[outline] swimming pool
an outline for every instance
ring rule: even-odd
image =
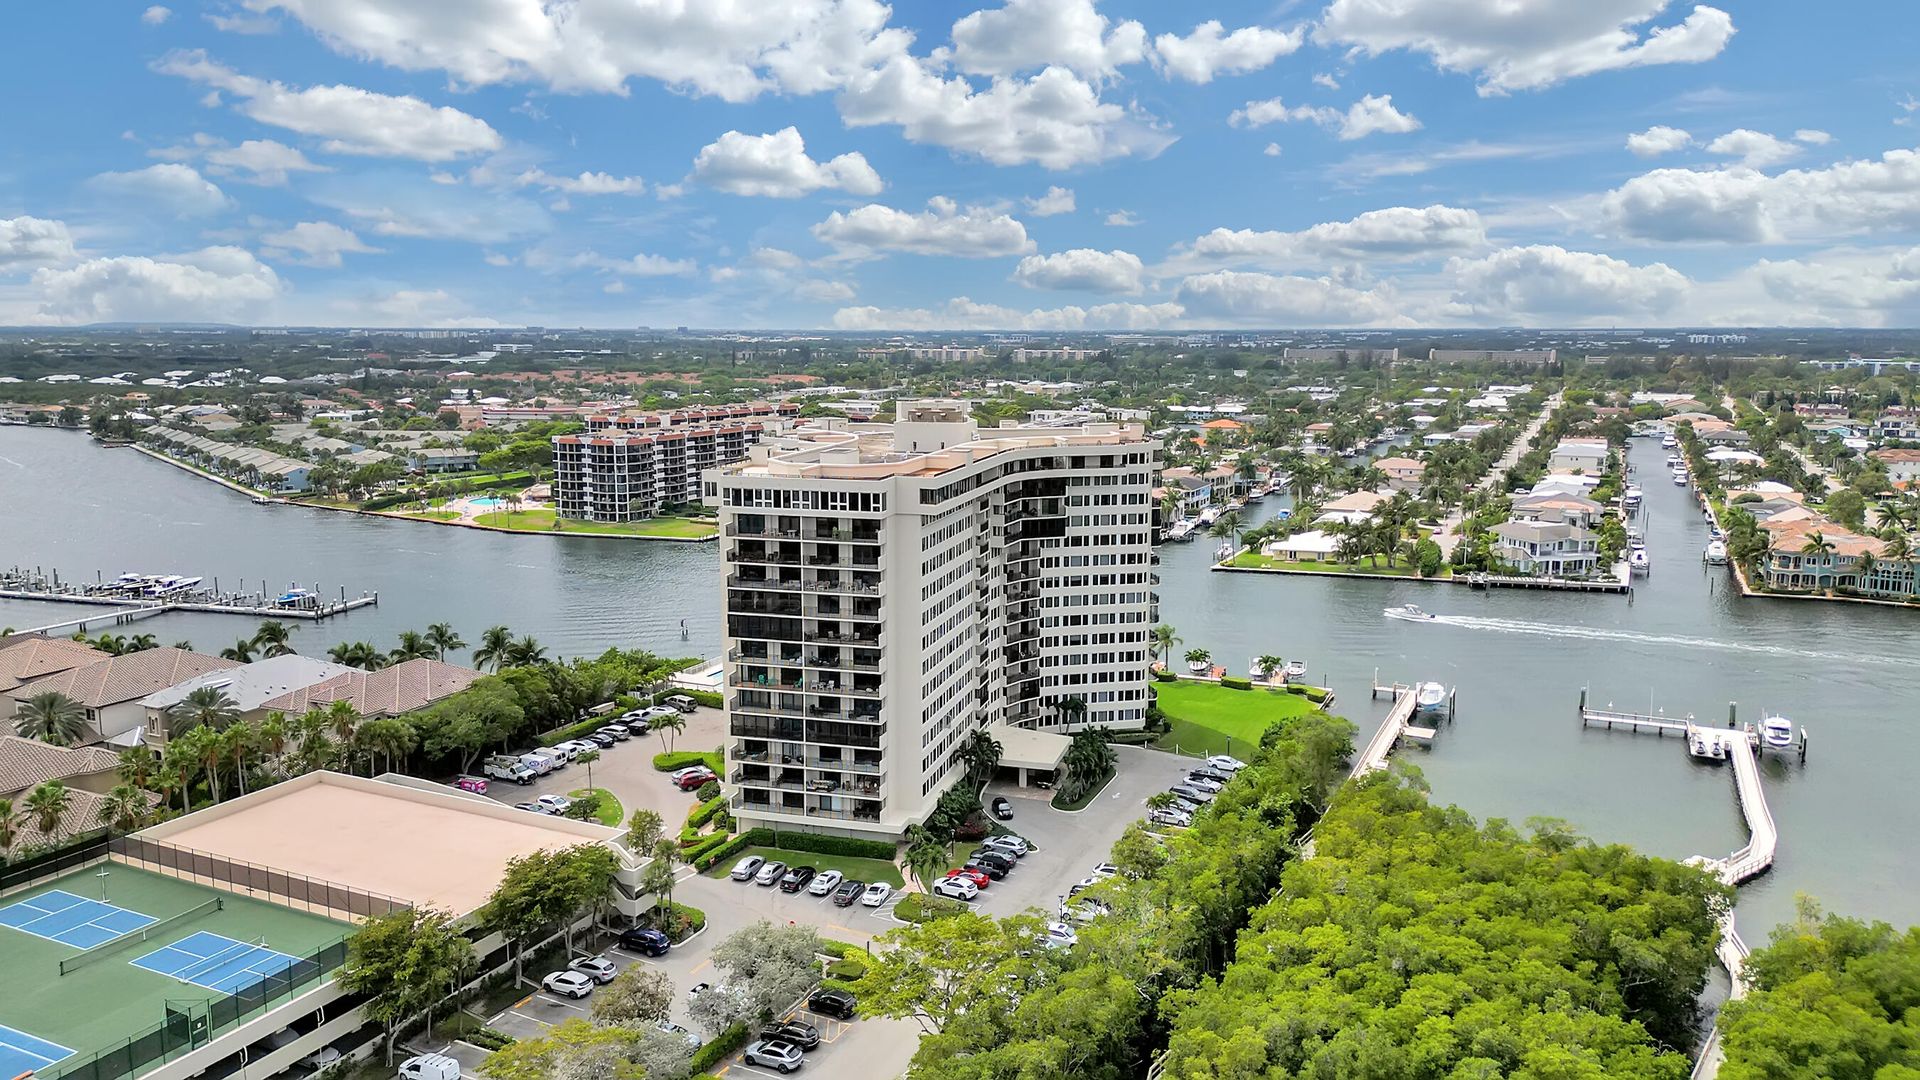
[[[502,500],[494,497],[487,497],[469,500],[471,505],[479,507],[491,507],[503,504]]]

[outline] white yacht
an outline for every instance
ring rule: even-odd
[[[1168,529],[1166,539],[1171,542],[1183,542],[1191,538],[1195,530],[1194,522],[1189,519],[1182,518],[1176,520]]]
[[[1237,550],[1234,544],[1230,541],[1222,541],[1216,549],[1216,562],[1223,562],[1231,558],[1235,555]]]
[[[1414,689],[1416,708],[1416,713],[1430,713],[1438,711],[1444,707],[1447,699],[1447,688],[1439,682],[1427,681],[1418,684]]]
[[[1675,485],[1684,487],[1689,483],[1689,476],[1684,468],[1675,468],[1672,473],[1672,478]]]
[[[1763,741],[1768,748],[1783,749],[1791,747],[1794,741],[1793,726],[1790,720],[1782,716],[1770,716],[1763,719],[1761,726]]]
[[[1670,468],[1678,467],[1684,464],[1683,458],[1679,455],[1675,454],[1671,454],[1666,457],[1666,465]]]
[[[1667,434],[1662,438],[1661,445],[1663,448],[1672,449],[1678,446],[1677,438],[1671,434]]]
[[[1219,507],[1209,506],[1199,514],[1197,519],[1198,525],[1205,526],[1213,524],[1219,517],[1221,512]]]
[[[1637,486],[1629,486],[1624,490],[1623,499],[1625,507],[1630,511],[1636,509],[1641,505],[1643,498],[1643,490]]]
[[[1210,660],[1190,660],[1188,663],[1188,669],[1192,674],[1201,675],[1206,675],[1210,673],[1212,669],[1212,665]]]
[[[1284,665],[1283,673],[1288,680],[1295,680],[1305,677],[1307,670],[1305,662],[1300,660],[1291,660]]]
[[[1382,614],[1386,617],[1406,621],[1434,621],[1437,617],[1412,604],[1402,606],[1384,609]]]
[[[1646,575],[1650,569],[1650,560],[1647,552],[1643,547],[1632,550],[1629,555],[1629,561],[1630,573],[1638,575]]]
[[[1723,540],[1717,538],[1710,541],[1703,554],[1703,558],[1706,563],[1713,566],[1725,566],[1728,561],[1728,549]]]

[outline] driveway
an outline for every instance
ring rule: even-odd
[[[601,758],[590,765],[593,786],[605,788],[619,798],[627,814],[637,807],[648,807],[661,814],[667,835],[676,833],[695,804],[692,792],[681,792],[668,782],[666,774],[654,770],[651,758],[664,750],[661,738],[655,733],[631,738],[601,751]],[[531,800],[542,794],[563,794],[588,786],[589,767],[575,762],[523,786],[498,780],[490,782],[487,796],[510,805]],[[688,729],[674,736],[674,751],[717,749],[724,741],[724,712],[701,707],[688,717]]]
[[[1069,887],[1088,875],[1092,866],[1108,859],[1112,847],[1128,825],[1144,816],[1146,798],[1167,788],[1193,767],[1193,759],[1144,747],[1116,746],[1117,774],[1087,808],[1072,814],[1054,809],[1048,801],[1051,793],[1007,784],[990,785],[985,799],[1004,794],[1014,805],[1014,819],[1003,824],[1036,846],[1005,879],[992,882],[974,903],[981,911],[995,915],[1014,914],[1031,907],[1055,914]]]

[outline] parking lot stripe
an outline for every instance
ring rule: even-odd
[[[737,1063],[736,1067],[741,1070],[758,1076],[767,1077],[771,1080],[785,1080],[777,1074],[765,1071],[758,1068],[741,1063]]]

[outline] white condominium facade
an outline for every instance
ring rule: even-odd
[[[969,735],[998,722],[1059,732],[1095,725],[1138,729],[1147,703],[1148,631],[1153,612],[1150,490],[1160,447],[1134,425],[979,429],[960,401],[903,401],[894,425],[830,421],[766,440],[746,460],[707,472],[704,495],[721,517],[725,570],[728,788],[734,813],[754,825],[889,837],[922,820],[963,771],[958,752]]]

